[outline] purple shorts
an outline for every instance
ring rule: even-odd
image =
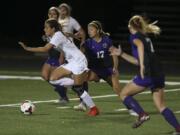
[[[152,91],[158,88],[164,88],[165,86],[165,76],[155,77],[146,77],[143,79],[138,75],[134,77],[133,81],[136,85],[144,87],[149,87]]]
[[[52,58],[48,58],[45,63],[50,65],[54,67],[59,67],[60,65],[59,59]]]
[[[96,75],[100,78],[104,79],[107,78],[113,74],[113,68],[90,68],[90,70],[94,72],[95,74],[96,72]]]

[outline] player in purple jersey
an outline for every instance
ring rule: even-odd
[[[91,81],[98,81],[99,79],[103,79],[109,83],[113,88],[114,91],[118,94],[120,91],[119,79],[118,64],[118,58],[115,56],[110,56],[108,51],[109,49],[112,45],[112,41],[110,38],[108,33],[106,33],[103,31],[101,23],[98,21],[92,21],[92,22],[88,24],[88,33],[90,38],[86,40],[84,47],[83,45],[85,53],[88,60],[88,66],[90,70],[88,80]]]
[[[88,77],[88,81],[99,81],[100,79],[104,79],[113,89],[115,93],[119,95],[120,91],[119,77],[118,66],[118,60],[117,56],[110,56],[109,49],[109,48],[113,46],[112,40],[110,39],[109,34],[104,32],[101,23],[98,21],[93,21],[88,24],[88,33],[90,38],[86,40],[84,45],[82,46],[81,50],[85,53],[88,60],[88,68],[90,69]],[[77,106],[74,106],[74,109],[79,110],[85,110],[85,108],[83,105],[83,103],[82,103]],[[134,114],[132,111],[130,112]]]
[[[177,120],[175,116],[171,110],[165,106],[164,97],[164,93],[165,79],[160,62],[158,60],[155,54],[152,43],[148,35],[149,34],[159,35],[160,33],[160,28],[154,23],[149,24],[151,23],[146,22],[144,18],[138,15],[135,15],[130,19],[128,27],[131,34],[130,37],[130,44],[131,42],[133,56],[131,56],[121,50],[120,46],[119,49],[115,48],[114,47],[110,48],[111,55],[118,55],[129,62],[138,66],[139,66],[139,72],[130,83],[129,83],[123,88],[121,93],[120,96],[123,101],[124,104],[130,106],[135,112],[139,114],[139,117],[137,121],[133,124],[133,128],[137,128],[138,127],[146,121],[150,119],[149,115],[148,115],[133,97],[133,95],[135,95],[143,91],[147,88],[151,88],[152,93],[154,102],[156,106],[159,111],[163,116],[168,123],[175,128],[176,132],[173,133],[173,135],[180,135],[180,125]]]

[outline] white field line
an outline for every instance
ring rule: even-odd
[[[58,109],[68,109],[73,107],[70,106],[63,106],[59,107],[55,107]]]
[[[12,79],[27,80],[43,80],[42,77],[38,76],[16,76],[4,75],[0,75],[0,80]],[[166,85],[180,85],[180,82],[168,81],[166,81]],[[131,81],[132,80],[119,80],[120,83],[127,83]],[[100,82],[106,82],[104,80],[100,80]]]
[[[180,111],[176,111],[173,113],[179,114],[180,112]]]
[[[109,94],[111,95],[106,95],[96,96],[92,96],[93,99],[106,98],[111,97],[115,97],[118,95],[114,94]],[[45,103],[58,102],[58,100],[48,100],[44,101],[35,101],[32,103],[36,104],[41,103]],[[2,104],[1,103],[0,108],[5,107],[12,107],[20,105],[20,103],[15,103],[17,104]],[[178,89],[169,89],[165,90],[166,94],[168,92],[175,92],[180,91],[180,88],[176,88]],[[150,91],[146,91],[139,94],[147,95],[145,94],[151,94],[151,92]],[[70,101],[76,101],[80,99],[78,98],[74,98],[70,99]]]

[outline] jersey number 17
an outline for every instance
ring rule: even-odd
[[[97,58],[100,59],[100,58],[104,58],[104,51],[100,51],[98,52],[97,53]]]

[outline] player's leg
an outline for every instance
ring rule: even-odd
[[[95,116],[99,114],[99,112],[97,108],[89,94],[83,89],[83,84],[85,79],[86,81],[87,73],[86,71],[81,74],[75,75],[75,74],[73,75],[74,81],[75,86],[74,84],[74,90],[79,96],[90,110],[88,114],[91,116]]]
[[[74,108],[73,106],[74,110],[79,111],[86,111],[87,110],[87,106],[84,104],[82,99],[80,97],[80,104],[74,106]],[[99,79],[97,75],[92,71],[89,71],[87,74],[87,78],[86,76],[87,79],[85,80],[92,81],[99,81]],[[83,83],[83,89],[88,92],[87,89],[88,89],[87,82],[87,81]]]
[[[119,80],[119,73],[117,72],[113,74],[106,79],[105,79],[107,82],[113,89],[116,94],[120,96],[121,90]],[[130,115],[134,116],[138,116],[139,115],[128,106],[125,107],[127,108]]]
[[[46,63],[44,63],[44,64],[41,71],[41,75],[44,80],[48,81],[49,79],[50,74],[51,70],[51,65],[50,65]]]
[[[60,95],[59,103],[62,105],[66,105],[69,101],[69,99],[67,95],[67,88],[63,85],[52,85],[55,87],[55,91]],[[51,73],[58,67],[56,66],[51,66]],[[63,80],[63,82],[65,81],[67,80]]]
[[[100,79],[96,73],[90,70],[88,74],[88,81],[95,81],[96,82],[100,80],[98,79]]]
[[[127,84],[122,90],[120,96],[122,100],[125,105],[126,106],[127,106],[137,113],[139,116],[139,117],[135,123],[134,123],[132,127],[135,128],[139,127],[142,123],[148,120],[149,120],[150,117],[149,116],[143,109],[139,104],[133,97],[133,95],[135,95],[145,90],[145,87],[141,86],[138,85],[133,82],[131,82]]]
[[[50,83],[54,86],[58,88],[59,90],[61,90],[59,89],[64,90],[64,88],[65,84],[63,84],[64,82],[69,83],[69,81],[72,81],[74,84],[74,81],[72,79],[68,78],[62,78],[71,74],[71,71],[68,70],[60,66],[60,67],[57,68],[53,71],[52,72],[50,76],[49,83]],[[63,80],[66,79],[67,79],[67,81]],[[65,95],[62,96],[66,96],[66,92]]]
[[[175,128],[176,132],[174,134],[176,135],[180,134],[180,125],[176,118],[174,114],[170,109],[165,106],[164,95],[164,90],[162,89],[156,89],[153,93],[153,98],[155,105],[160,113],[162,114],[165,119],[169,124]]]
[[[53,59],[53,61],[50,59],[48,59],[44,65],[43,65],[41,73],[43,78],[47,81],[49,81],[50,76],[51,72],[55,70],[59,64],[59,62],[55,61],[55,63]],[[68,102],[67,91],[68,90],[64,87],[59,86],[57,85],[53,85],[55,89],[54,89],[58,94],[60,97],[60,98],[59,102],[63,104]],[[52,63],[55,64],[57,65],[52,65]]]

